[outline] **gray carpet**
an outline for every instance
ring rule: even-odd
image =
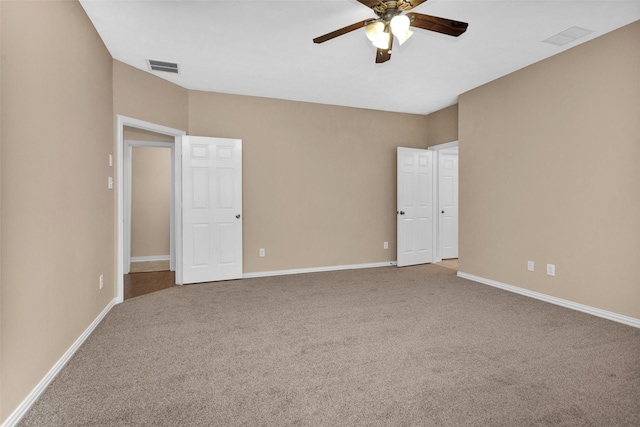
[[[537,425],[640,426],[640,330],[458,278],[453,270],[433,265],[399,268],[393,267],[253,279],[178,287],[131,299],[113,309],[23,419],[21,426],[520,426]]]

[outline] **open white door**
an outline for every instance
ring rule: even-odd
[[[447,259],[458,258],[458,153],[449,153],[443,150],[439,154],[439,191],[440,223],[441,259]]]
[[[186,284],[242,278],[242,140],[189,136],[183,136],[182,141],[182,273],[182,283]]]
[[[427,150],[397,147],[397,266],[404,266],[434,262],[434,207],[433,152]]]

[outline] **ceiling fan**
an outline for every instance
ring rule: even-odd
[[[367,37],[377,49],[376,58],[376,63],[384,63],[391,58],[393,39],[395,35],[401,46],[413,33],[408,27],[425,29],[456,37],[465,32],[468,27],[468,23],[427,15],[416,13],[403,13],[416,7],[427,0],[356,0],[362,4],[372,9],[378,18],[364,20],[326,34],[313,39],[314,43],[322,43],[360,28],[364,28]]]

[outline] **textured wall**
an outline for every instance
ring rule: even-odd
[[[140,180],[136,180],[140,185],[138,190],[132,196],[132,209],[136,210],[137,214],[131,230],[132,243],[132,256],[170,255],[170,247],[170,187],[171,183],[170,178],[170,151],[138,151],[139,156],[135,156],[137,164],[132,165],[132,173],[139,176]],[[123,136],[125,140],[163,142],[174,143],[174,137],[125,126]],[[157,207],[167,204],[167,209]],[[139,205],[139,209],[133,209],[135,205]],[[143,196],[138,200],[137,195]]]
[[[113,97],[114,113],[182,130],[186,130],[188,123],[188,90],[160,78],[147,72],[142,71],[116,60],[113,60]]]
[[[107,178],[115,172],[108,164],[108,155],[113,153],[112,59],[78,2],[23,2],[0,2],[2,25],[1,117],[2,131],[1,298],[1,420],[5,420],[115,296],[114,263],[114,192],[107,189]],[[99,291],[99,274],[104,274],[105,288]]]
[[[460,196],[460,271],[640,319],[640,145],[640,21],[463,94],[459,98]],[[546,263],[556,264],[556,277],[546,276]],[[537,270],[528,273],[526,260],[535,260]]]
[[[191,91],[189,95],[189,133],[193,135],[239,138],[243,140],[244,271],[252,272],[391,261],[396,260],[396,146],[426,148],[426,117],[422,116],[250,97]],[[266,248],[266,257],[258,257],[259,248]],[[389,241],[389,250],[383,250],[383,241]]]
[[[131,227],[131,257],[170,256],[170,230],[171,160],[171,152],[170,148],[136,146],[132,148]]]
[[[427,142],[429,147],[458,140],[458,106],[457,104],[429,114],[427,117]]]

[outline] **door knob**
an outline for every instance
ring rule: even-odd
[[[406,213],[403,211],[398,211],[396,212],[400,215],[404,215]]]
[[[236,216],[237,219],[240,219],[241,217],[240,213],[239,215],[238,213]]]
[[[442,210],[441,213],[444,214],[445,212],[446,211]]]

